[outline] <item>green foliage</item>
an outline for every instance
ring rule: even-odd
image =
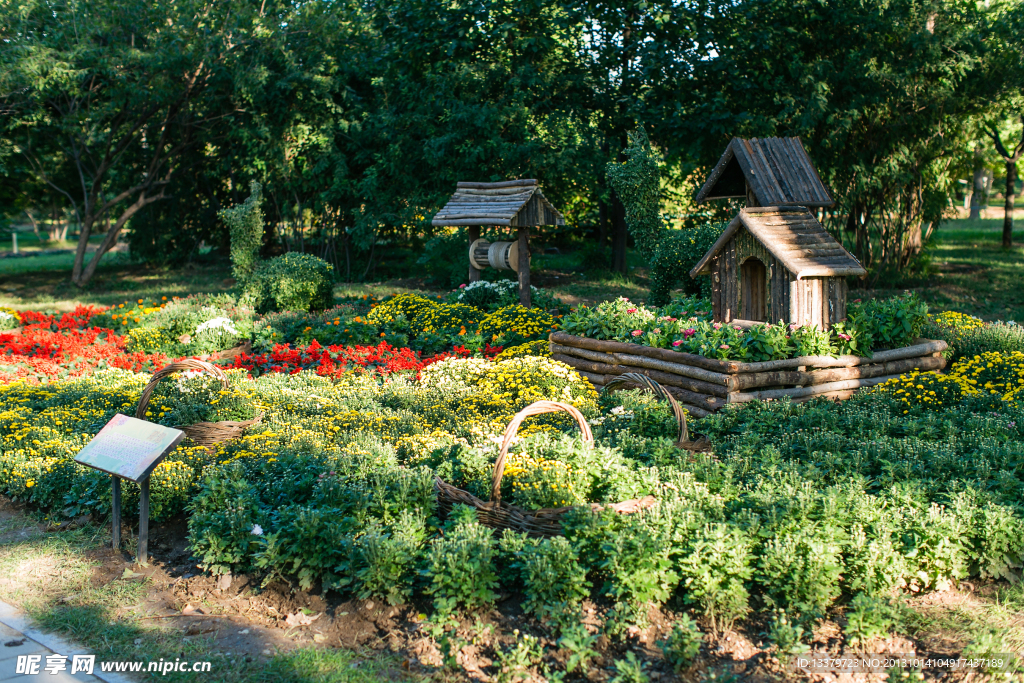
[[[626,224],[641,254],[647,259],[654,255],[665,231],[660,214],[660,180],[659,161],[642,126],[628,133],[628,145],[623,152],[628,159],[622,163],[608,162],[606,169],[608,181],[624,205],[626,213]]]
[[[497,683],[513,683],[530,680],[529,669],[539,664],[543,656],[543,648],[538,638],[529,634],[521,633],[518,628],[512,632],[516,637],[516,643],[508,648],[498,651],[496,662],[498,668]]]
[[[259,497],[256,490],[245,478],[241,466],[226,468],[207,477],[198,494],[189,506],[191,514],[188,523],[189,536],[192,553],[198,558],[201,566],[215,574],[244,571],[249,566],[252,551],[259,545],[265,520],[259,509]]]
[[[775,655],[783,667],[787,666],[794,655],[800,654],[808,651],[809,647],[804,641],[810,634],[797,624],[792,622],[785,611],[777,608],[767,634],[768,639],[775,647]]]
[[[221,210],[218,215],[228,225],[231,245],[230,251],[233,276],[242,287],[255,275],[259,260],[259,252],[262,245],[264,230],[263,214],[261,209],[262,197],[262,188],[259,182],[253,181],[250,184],[250,196],[241,204]]]
[[[318,311],[330,308],[333,303],[333,292],[332,265],[314,255],[291,252],[275,258],[260,265],[243,287],[243,298],[251,302],[261,312],[278,310],[295,311]]]
[[[376,598],[385,600],[392,606],[406,601],[412,593],[412,583],[415,576],[416,565],[426,538],[425,520],[421,516],[403,508],[398,519],[388,529],[373,525],[356,540],[354,551],[355,579],[359,599]]]
[[[600,565],[601,571],[607,578],[600,591],[612,600],[613,607],[609,615],[609,630],[618,631],[633,623],[646,624],[646,609],[649,604],[659,605],[668,599],[679,580],[679,575],[673,568],[669,555],[670,547],[649,528],[634,520],[629,521],[630,526],[622,532],[605,539],[601,549],[603,560]]]
[[[846,612],[847,623],[844,627],[844,634],[848,642],[852,645],[862,644],[875,638],[886,639],[897,628],[900,622],[900,609],[887,598],[876,597],[863,593],[858,593],[851,601]]]
[[[840,593],[839,581],[843,568],[839,547],[833,543],[822,533],[816,533],[811,529],[804,528],[769,540],[765,545],[758,569],[757,580],[762,583],[768,596],[774,604],[784,607],[804,617],[815,618],[822,616],[825,610]]]
[[[434,597],[434,607],[440,614],[450,614],[458,608],[477,609],[491,604],[497,596],[493,590],[498,583],[495,567],[495,543],[490,530],[477,522],[475,512],[469,508],[453,510],[445,534],[432,540],[426,552],[426,566],[422,573],[429,583],[424,592]]]
[[[863,302],[855,301],[850,304],[848,318],[861,332],[862,337],[871,339],[870,348],[877,349],[889,349],[909,346],[919,337],[928,319],[928,308],[915,293],[908,292],[902,296],[889,299],[873,299]]]
[[[745,583],[752,577],[751,542],[741,530],[724,524],[712,524],[704,527],[694,536],[687,553],[678,564],[687,603],[697,605],[716,629],[723,630],[730,628],[733,622],[747,613],[749,596]]]
[[[587,671],[589,661],[597,656],[597,651],[593,649],[598,639],[598,635],[590,633],[585,624],[578,623],[564,627],[557,645],[569,653],[564,667],[567,673],[574,673],[578,668],[584,676]]]
[[[955,333],[945,328],[932,325],[925,329],[923,333],[926,337],[945,340],[951,346],[950,363],[964,358],[972,358],[991,351],[1003,353],[1010,353],[1014,351],[1024,351],[1024,326],[1007,323],[995,323]]]
[[[564,537],[554,537],[527,545],[523,548],[515,565],[522,577],[526,599],[523,607],[543,618],[550,618],[562,624],[577,619],[581,601],[589,595],[590,583],[586,580],[587,570],[581,563],[571,544]]]
[[[610,683],[647,683],[651,680],[647,673],[647,664],[638,659],[633,651],[627,651],[625,657],[614,662],[615,675],[610,679]]]
[[[490,313],[504,307],[519,304],[519,294],[518,283],[514,280],[502,279],[494,281],[481,280],[461,286],[450,293],[448,297],[449,301],[471,305]],[[545,290],[537,288],[531,285],[531,307],[548,311],[567,308],[563,303]]]
[[[711,277],[704,275],[691,278],[689,273],[712,247],[725,228],[725,223],[704,222],[689,228],[667,231],[657,245],[649,259],[651,274],[649,303],[658,306],[664,305],[669,302],[671,289],[680,286],[685,293],[710,298],[711,294]]]
[[[441,287],[452,288],[466,281],[468,274],[468,240],[466,228],[461,228],[450,232],[442,232],[432,237],[425,242],[422,255],[417,259],[416,264],[424,269],[433,285]]]
[[[665,661],[669,663],[677,674],[681,673],[692,665],[700,651],[703,635],[697,625],[687,614],[683,614],[673,627],[665,641],[659,641],[657,644],[662,651]]]

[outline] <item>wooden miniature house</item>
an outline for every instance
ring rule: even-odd
[[[467,226],[469,235],[469,265],[468,278],[471,283],[480,279],[480,268],[487,266],[517,271],[521,304],[530,307],[529,258],[529,228],[544,225],[565,225],[564,216],[546,199],[535,178],[491,183],[458,182],[456,191],[432,220],[433,226]],[[480,238],[480,227],[485,225],[517,227],[517,241],[490,243]]]
[[[847,276],[865,276],[866,271],[852,254],[827,232],[808,207],[826,207],[834,203],[821,182],[798,138],[750,140],[734,138],[697,197],[697,203],[723,197],[746,197],[748,205],[730,223],[726,230],[690,273],[691,277],[707,274],[712,278],[712,305],[715,322],[758,322],[812,324],[824,329],[846,318]]]

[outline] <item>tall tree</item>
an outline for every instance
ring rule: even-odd
[[[997,33],[994,17],[973,0],[887,0],[883,3],[866,3],[859,0],[764,0],[745,2],[706,2],[696,44],[707,57],[691,62],[693,81],[689,89],[666,83],[682,95],[674,103],[664,93],[656,99],[666,110],[654,139],[674,138],[684,146],[683,154],[712,164],[731,136],[801,136],[838,205],[826,214],[827,227],[840,235],[875,276],[905,267],[941,217],[954,179],[950,172],[951,156],[961,147],[965,121],[984,110],[1007,89],[1008,83],[982,78],[993,50],[986,41]]]
[[[252,16],[245,3],[205,3],[194,0],[158,4],[141,0],[30,0],[22,4],[3,4],[0,21],[7,29],[0,59],[9,80],[21,83],[16,115],[4,121],[4,136],[13,140],[40,180],[68,199],[74,210],[80,230],[71,280],[81,287],[90,281],[103,255],[113,247],[127,222],[146,206],[168,198],[170,185],[191,150],[215,140],[211,133],[223,120],[231,91],[232,63],[251,30]],[[107,228],[91,260],[85,261],[90,236]]]
[[[1005,118],[1002,126],[992,121],[986,122],[984,129],[1004,163],[1005,171],[1004,206],[1004,219],[1002,233],[1002,246],[1008,248],[1012,246],[1013,217],[1015,206],[1016,182],[1018,177],[1017,164],[1024,153],[1024,113],[1018,113],[1015,121],[1006,126]],[[1024,112],[1024,101],[1017,101],[1013,108],[1018,112]],[[1020,123],[1020,128],[1019,132],[1014,129],[1013,123]]]

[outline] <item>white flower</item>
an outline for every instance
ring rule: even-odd
[[[0,311],[0,320],[6,321],[9,320],[14,320],[15,316],[10,313],[4,311]]]
[[[235,328],[231,319],[226,317],[216,317],[200,324],[196,329],[195,334],[197,335],[209,329],[222,329],[237,336],[240,332]]]
[[[610,412],[615,415],[620,415],[624,414],[625,410],[626,409],[622,406],[617,406],[613,408],[612,408]]]
[[[251,531],[251,535],[263,536],[263,531],[262,527],[258,524],[254,524]]]

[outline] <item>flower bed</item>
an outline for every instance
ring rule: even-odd
[[[549,335],[551,356],[577,369],[597,387],[603,387],[616,376],[638,371],[665,385],[668,391],[684,402],[689,413],[700,418],[728,404],[787,397],[799,401],[818,396],[847,399],[855,390],[879,384],[911,370],[926,371],[944,368],[947,342],[915,338],[927,321],[926,308],[912,295],[886,301],[851,304],[849,320],[825,332],[811,325],[712,323],[708,301],[687,297],[661,309],[650,309],[621,298],[590,309],[580,308],[564,318],[560,331]],[[876,341],[886,350],[869,352]]]
[[[1018,503],[1024,493],[1024,480],[1014,465],[1024,441],[1024,412],[1011,400],[994,405],[972,395],[952,409],[881,390],[838,405],[819,401],[803,405],[755,403],[745,410],[720,412],[699,424],[713,442],[716,457],[681,458],[672,446],[673,416],[649,395],[628,391],[598,398],[578,373],[551,359],[517,358],[501,362],[449,358],[420,370],[395,370],[381,383],[368,372],[342,372],[333,377],[269,372],[253,380],[240,370],[230,371],[232,388],[226,395],[203,375],[161,383],[148,418],[168,425],[190,420],[244,419],[258,408],[267,416],[241,438],[207,452],[184,443],[152,475],[153,515],[160,520],[188,508],[190,548],[209,571],[253,574],[258,578],[284,577],[303,589],[333,590],[366,599],[405,602],[417,593],[432,600],[437,616],[493,606],[498,589],[524,593],[523,609],[560,630],[579,620],[583,598],[593,599],[604,632],[617,635],[646,619],[648,606],[676,598],[716,628],[726,628],[755,608],[785,609],[791,619],[808,627],[840,600],[882,608],[894,590],[942,588],[967,577],[1011,577],[1024,556],[1024,524]],[[42,388],[18,382],[0,389],[0,489],[57,515],[104,514],[109,510],[109,479],[70,460],[113,413],[132,409],[148,376],[109,369],[89,377],[58,380]],[[434,476],[486,498],[497,448],[492,441],[515,411],[536,398],[556,398],[576,404],[594,423],[596,447],[584,447],[570,424],[554,415],[531,421],[509,458],[502,498],[528,508],[578,503],[581,510],[565,517],[562,539],[532,540],[510,531],[495,537],[470,510],[456,508],[446,520],[435,519]],[[953,367],[970,386],[1007,387],[1019,379],[1019,357]],[[622,500],[653,494],[658,505],[645,515],[593,514],[587,503]],[[137,487],[126,486],[125,508],[136,505]]]

